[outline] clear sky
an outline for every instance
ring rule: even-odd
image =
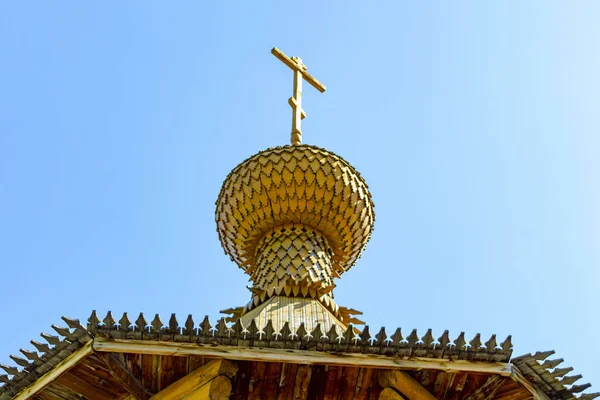
[[[0,362],[11,364],[9,357],[67,315],[85,321],[93,308],[100,313],[160,313],[165,323],[173,312],[183,321],[190,312],[199,322],[206,313],[215,321],[219,310],[244,304],[249,298],[247,277],[222,253],[215,230],[214,203],[225,175],[243,159],[262,149],[289,143],[292,72],[269,53],[273,46],[303,58],[311,73],[328,87],[323,95],[306,85],[304,106],[308,116],[303,125],[305,143],[327,148],[344,157],[360,171],[372,190],[377,219],[374,235],[359,263],[337,283],[337,303],[363,311],[371,330],[418,329],[421,336],[431,327],[436,338],[447,328],[454,339],[463,330],[470,339],[480,331],[484,342],[494,332],[500,341],[512,333],[516,354],[552,349],[580,374],[599,391],[600,221],[600,117],[598,97],[600,92],[600,3],[592,1],[312,2],[115,2],[21,2],[0,2],[0,294]]]

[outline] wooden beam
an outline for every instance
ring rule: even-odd
[[[521,372],[517,367],[513,365],[512,371],[510,377],[515,381],[527,389],[531,393],[535,400],[551,400],[542,390],[525,378]]]
[[[361,368],[359,375],[357,379],[356,387],[354,396],[354,400],[367,400],[369,397],[369,390],[371,386],[373,378],[375,374],[375,370],[371,368]]]
[[[393,389],[389,388],[384,388],[382,392],[381,392],[379,396],[379,400],[405,400],[404,398]]]
[[[21,400],[30,398],[54,381],[61,375],[74,366],[83,359],[92,353],[92,341],[90,341],[81,348],[70,355],[45,374],[36,380],[29,386],[25,388],[16,395],[12,400]]]
[[[293,395],[292,399],[306,399],[308,394],[309,384],[311,380],[312,374],[312,370],[311,366],[307,365],[299,365],[297,370],[294,387]]]
[[[218,345],[206,345],[195,343],[166,342],[146,340],[133,340],[111,339],[95,337],[93,348],[98,352],[130,353],[181,356],[198,356],[210,358],[223,358],[234,360],[273,362],[280,362],[312,365],[316,364],[355,367],[366,367],[382,369],[429,369],[447,372],[483,373],[510,376],[513,368],[511,363],[491,362],[480,362],[461,360],[418,358],[396,358],[379,355],[348,353],[333,353],[303,350],[264,348]]]
[[[405,372],[397,370],[388,370],[386,371],[379,371],[378,378],[379,384],[384,388],[391,388],[396,390],[404,395],[410,400],[438,400],[418,382]]]
[[[223,375],[219,375],[210,381],[188,395],[182,398],[182,400],[228,400],[232,392],[232,385],[230,379]]]
[[[281,374],[279,380],[278,399],[289,399],[293,398],[293,393],[296,376],[298,365],[296,364],[286,364],[282,364]],[[238,375],[236,381],[240,380]],[[250,363],[244,363],[250,365]],[[243,398],[247,400],[247,397]]]
[[[233,377],[237,371],[237,365],[230,361],[221,359],[211,361],[182,378],[173,383],[152,397],[151,400],[171,400],[188,399],[190,395],[189,399],[204,398],[209,399],[213,397],[193,397],[201,394],[206,395],[213,393],[220,396],[227,384],[221,379],[214,383],[214,388],[212,383],[206,388],[202,388],[221,375],[229,382],[229,393],[231,393],[231,383],[228,378]],[[191,395],[198,390],[199,394]]]
[[[493,400],[512,400],[529,399],[533,399],[531,393],[521,386],[506,392],[497,393]]]
[[[488,378],[484,384],[480,386],[477,390],[467,397],[465,400],[491,400],[495,395],[497,391],[505,382],[507,378],[495,375]]]
[[[152,393],[146,389],[141,380],[134,376],[134,374],[113,356],[109,354],[101,353],[97,353],[96,355],[106,366],[110,374],[137,400],[147,400],[151,398]]]
[[[110,393],[95,385],[95,382],[89,382],[85,379],[71,373],[65,373],[54,382],[57,383],[68,389],[79,397],[91,400],[95,399],[100,400],[114,397]]]
[[[251,365],[251,376],[250,376],[248,392],[247,396],[247,400],[261,400],[261,392],[263,387],[267,364],[259,362],[252,362]]]

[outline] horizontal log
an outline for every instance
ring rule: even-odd
[[[404,397],[403,397],[394,390],[390,388],[384,388],[382,392],[380,393],[379,400],[405,400]]]
[[[146,340],[125,340],[96,337],[93,344],[94,351],[105,352],[145,354],[172,356],[198,356],[210,358],[224,358],[232,360],[238,360],[308,364],[335,365],[353,367],[366,367],[384,369],[429,369],[453,373],[462,372],[495,374],[509,377],[513,371],[510,363],[439,359],[415,358],[396,358],[377,355],[371,355],[355,353],[333,353],[303,350],[243,347],[219,345],[206,345],[193,343],[166,342]]]
[[[234,376],[237,370],[237,366],[228,360],[220,359],[218,360],[213,360],[173,383],[152,397],[151,400],[180,400],[185,398],[194,392],[205,386],[202,393],[215,393],[220,394],[228,383],[229,393],[231,390],[231,384],[228,378]],[[215,384],[214,388],[207,384],[213,381],[218,377],[222,377]],[[190,398],[205,398],[203,397],[194,397],[197,395],[191,395]],[[204,397],[208,399],[213,397]]]
[[[379,384],[384,388],[392,388],[397,390],[410,400],[436,400],[436,398],[429,392],[417,381],[405,372],[396,370],[389,370],[385,371],[381,371],[378,375]]]
[[[186,396],[181,400],[228,400],[232,392],[232,385],[230,379],[223,375],[219,375],[195,391]]]

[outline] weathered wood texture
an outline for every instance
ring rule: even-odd
[[[41,336],[54,346],[51,350],[47,345],[41,346],[34,341],[31,343],[42,351],[49,350],[30,363],[25,360],[19,363],[25,366],[20,373],[17,368],[0,364],[0,367],[14,377],[10,381],[6,375],[1,375],[4,383],[0,390],[0,400],[11,399],[25,399],[37,393],[60,376],[75,366],[92,353],[91,337],[87,331],[82,330],[72,333],[67,329],[59,328],[53,325],[53,327],[67,336],[61,341],[59,337],[42,333]]]
[[[498,390],[508,378],[500,377],[502,376],[491,376],[481,385],[476,385],[474,390],[472,394],[465,398],[465,400],[490,400],[494,398],[495,394]]]
[[[90,385],[96,388],[98,397],[109,395],[120,400],[128,397],[145,398],[138,386],[151,395],[205,364],[211,358],[219,358],[231,351],[246,354],[268,350],[268,359],[256,359],[252,361],[266,364],[260,390],[262,397],[276,396],[281,399],[304,395],[304,390],[296,389],[296,378],[300,364],[311,364],[306,396],[310,398],[338,398],[340,389],[347,394],[354,383],[354,398],[376,399],[382,390],[376,378],[379,369],[412,369],[420,372],[408,372],[437,399],[449,400],[462,399],[472,395],[493,400],[524,400],[529,398],[571,400],[590,385],[576,385],[579,375],[568,375],[572,368],[560,368],[561,359],[546,360],[553,352],[543,352],[515,358],[506,371],[494,370],[494,360],[508,357],[512,348],[510,338],[498,347],[494,337],[482,344],[478,334],[467,346],[463,333],[452,342],[446,332],[435,342],[430,331],[420,338],[414,330],[405,339],[398,328],[389,339],[383,328],[372,338],[367,327],[357,335],[352,327],[339,336],[331,332],[275,332],[267,325],[263,330],[243,330],[239,323],[229,326],[221,321],[213,328],[207,317],[197,326],[190,316],[181,328],[173,314],[166,327],[157,316],[149,324],[142,314],[132,324],[125,313],[118,324],[109,312],[102,324],[93,312],[87,329],[80,325],[79,321],[63,318],[69,328],[52,326],[58,335],[41,334],[46,343],[31,341],[37,352],[22,350],[24,357],[12,357],[23,369],[0,365],[10,376],[0,374],[0,400],[15,398],[74,399],[91,396]],[[79,356],[81,349],[98,346],[97,352],[106,352],[103,340],[126,347],[125,343],[140,343],[142,352],[120,350],[113,355],[119,363],[119,368],[109,368],[96,354]],[[252,372],[251,362],[240,361],[240,370],[232,381],[233,398],[242,399],[248,397]],[[490,374],[507,375],[513,380],[506,380],[497,388],[485,386]],[[371,359],[372,355],[393,365],[360,365],[364,360]],[[583,393],[577,399],[593,400],[598,393]],[[465,371],[455,368],[461,364],[489,370],[476,369]],[[141,354],[149,349],[165,347],[159,354]],[[322,354],[310,362],[301,356],[311,355]],[[176,354],[172,346],[183,348],[183,354]],[[343,357],[349,360],[346,364],[338,364]],[[128,379],[127,374],[133,376],[135,380]],[[212,348],[214,353],[205,353]]]
[[[552,351],[546,351],[533,354],[528,354],[512,359],[517,369],[512,376],[515,380],[528,388],[530,392],[535,392],[535,396],[544,400],[557,398],[567,400],[575,398],[575,394],[580,393],[592,385],[588,383],[579,385],[573,384],[583,376],[579,375],[564,376],[573,370],[571,367],[563,368],[556,368],[565,360],[561,359],[547,359],[556,352]],[[579,400],[590,400],[600,396],[600,393],[584,393],[579,396]],[[535,386],[530,385],[530,381],[535,382]],[[525,375],[529,379],[524,379]],[[571,385],[568,389],[566,385]]]
[[[185,398],[206,393],[216,399],[228,392],[228,385],[223,382],[211,389],[198,390],[217,376],[231,377],[230,384],[231,388],[230,399],[302,399],[327,400],[336,399],[374,400],[380,398],[393,398],[391,392],[380,385],[403,387],[393,390],[407,400],[415,400],[411,395],[414,391],[408,390],[386,375],[394,371],[369,368],[322,365],[292,364],[275,362],[239,361],[235,373],[226,373],[216,365],[226,365],[227,361],[192,357],[149,355],[144,363],[137,354],[101,354],[111,357],[135,379],[143,384],[145,392],[154,394],[153,400],[165,398]],[[489,375],[479,374],[451,374],[433,371],[405,371],[400,373],[405,381],[413,381],[439,400],[456,400],[469,398],[473,400],[527,400],[532,395],[510,378],[496,379]],[[142,398],[131,394],[131,385],[115,376],[113,369],[108,367],[96,354],[93,354],[52,383],[36,397],[42,399],[78,399],[82,396],[92,400],[109,398],[124,399],[128,397],[132,400]],[[150,390],[158,381],[164,390],[154,393]],[[170,370],[163,370],[164,365],[170,366]]]
[[[380,385],[385,388],[391,388],[401,393],[410,400],[436,400],[436,398],[415,379],[405,372],[396,370],[390,370],[388,371],[380,371],[378,378]]]
[[[384,388],[381,393],[379,397],[380,400],[405,400],[405,398],[401,396],[398,392],[391,388]]]
[[[196,390],[185,396],[180,398],[173,398],[173,400],[179,399],[184,400],[229,400],[232,390],[232,385],[230,379],[223,375],[219,375],[208,382]]]
[[[107,368],[111,376],[120,383],[123,388],[126,389],[129,394],[140,400],[146,400],[151,397],[152,393],[146,390],[140,378],[135,377],[133,372],[126,367],[125,357],[121,354],[117,354],[115,355],[98,353],[94,355],[103,362]]]
[[[303,364],[338,365],[348,367],[362,367],[396,369],[437,370],[449,372],[460,372],[489,373],[509,376],[512,372],[511,367],[508,363],[494,362],[485,363],[462,360],[451,361],[443,359],[417,358],[394,358],[377,354],[372,354],[337,352],[328,352],[289,348],[283,348],[228,346],[215,344],[179,343],[160,341],[148,341],[95,338],[94,347],[97,352],[126,353],[134,353],[157,356],[200,356],[210,358],[217,358],[224,357],[232,360],[270,362],[281,362]]]
[[[206,385],[219,376],[224,376],[229,383],[229,394],[231,391],[231,384],[228,379],[236,375],[237,369],[237,365],[227,360],[220,359],[211,361],[182,378],[169,385],[164,389],[152,397],[152,400],[175,400],[182,399]],[[208,388],[203,389],[202,393],[215,393],[222,396],[224,385],[222,378],[214,388],[211,384]],[[174,376],[172,370],[167,372],[169,376]]]
[[[381,390],[375,379],[376,371],[371,369],[334,367],[314,365],[244,362],[239,362],[239,371],[233,379],[232,399],[312,399],[316,400],[333,399],[377,399]]]
[[[118,325],[100,325],[95,314],[89,320],[97,324],[88,323],[88,330],[98,338],[110,338],[120,340],[143,340],[245,347],[300,349],[327,352],[339,352],[371,354],[400,357],[417,357],[456,360],[496,362],[507,362],[512,354],[512,341],[509,335],[503,343],[497,344],[494,334],[487,342],[482,344],[478,334],[468,344],[462,332],[456,339],[451,340],[446,330],[436,341],[430,329],[422,336],[413,329],[406,338],[399,327],[390,337],[383,327],[373,336],[368,326],[359,332],[355,326],[351,326],[344,332],[323,332],[321,325],[310,332],[306,331],[305,326],[301,326],[294,332],[288,332],[289,327],[284,326],[280,331],[272,331],[274,324],[268,321],[262,326],[257,326],[253,329],[245,329],[237,322],[228,326],[222,318],[215,326],[210,322],[207,316],[198,325],[190,315],[181,327],[174,314],[170,317],[169,326],[162,326],[157,315],[154,317],[155,325],[149,325],[142,313],[135,323],[123,329]],[[356,310],[347,310],[349,316]]]
[[[323,332],[319,326],[308,333],[303,325],[294,332],[286,330],[285,326],[277,333],[268,322],[264,327],[258,326],[254,329],[244,330],[239,321],[230,325],[221,320],[213,327],[207,316],[197,325],[190,315],[181,326],[173,314],[165,326],[157,315],[149,323],[142,313],[132,322],[126,312],[117,322],[110,312],[101,321],[94,311],[89,318],[87,328],[82,326],[79,321],[63,317],[67,327],[52,326],[57,335],[42,333],[42,337],[47,343],[32,340],[31,345],[38,351],[21,350],[25,358],[13,356],[12,360],[24,368],[20,370],[11,366],[0,364],[0,368],[6,371],[7,375],[0,374],[0,400],[9,400],[26,388],[37,392],[53,379],[57,367],[72,354],[96,338],[111,338],[121,340],[133,340],[204,344],[248,348],[270,348],[313,351],[327,353],[375,354],[393,358],[418,357],[431,359],[500,362],[507,362],[513,349],[510,338],[496,346],[495,335],[482,345],[477,336],[468,345],[462,333],[452,342],[446,332],[435,341],[430,331],[421,337],[414,331],[404,339],[399,328],[389,338],[384,328],[372,337],[367,326],[360,332],[351,326],[343,333],[333,331]],[[142,382],[147,391],[154,392],[164,388],[170,377],[166,376],[157,381],[154,377],[159,369],[173,370],[173,375],[179,376],[182,370],[194,365],[183,365],[189,362],[189,353],[169,366],[167,359],[138,354],[127,360],[127,368],[137,374],[142,371]],[[581,385],[574,385],[567,394],[581,389]],[[345,310],[349,315],[358,313],[354,310]],[[584,395],[583,400],[592,400],[590,396]],[[556,383],[549,388],[556,391]]]

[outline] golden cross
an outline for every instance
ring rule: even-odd
[[[291,141],[292,145],[299,145],[302,143],[301,120],[305,118],[306,114],[302,108],[302,80],[305,80],[322,93],[326,90],[326,87],[320,82],[309,74],[306,70],[307,67],[303,64],[301,59],[297,57],[289,57],[275,47],[270,52],[286,65],[294,71],[294,78],[293,95],[288,101],[292,109],[292,124]]]

